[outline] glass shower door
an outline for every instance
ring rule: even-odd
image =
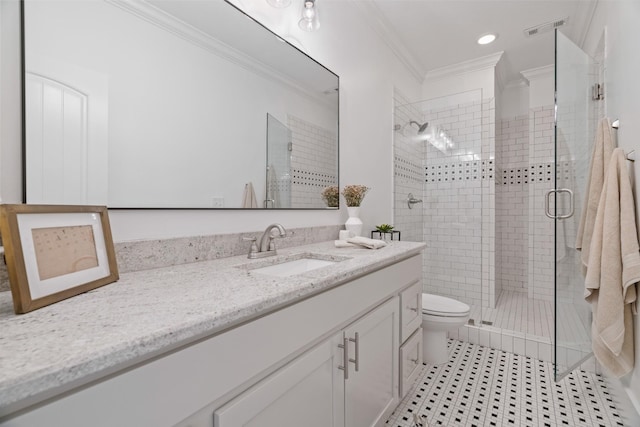
[[[291,208],[291,154],[293,145],[292,140],[292,131],[285,125],[267,112],[267,153],[266,176],[266,197],[263,203],[265,208]]]
[[[564,35],[556,30],[555,47],[555,174],[554,189],[548,191],[546,196],[547,214],[555,221],[555,319],[554,364],[556,381],[562,378],[591,355],[591,308],[584,299],[584,281],[579,251],[575,249],[576,234],[581,216],[590,159],[596,126],[595,102],[591,98],[591,88],[595,81],[594,62],[589,56]]]

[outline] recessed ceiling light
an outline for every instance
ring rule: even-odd
[[[478,38],[477,43],[483,45],[489,44],[496,40],[497,36],[498,35],[490,33],[481,36]]]

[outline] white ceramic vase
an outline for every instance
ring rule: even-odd
[[[357,236],[361,236],[362,231],[363,223],[359,217],[360,211],[360,206],[356,207],[347,207],[348,214],[349,218],[347,220],[345,224],[345,228],[350,232],[350,236],[353,237]]]

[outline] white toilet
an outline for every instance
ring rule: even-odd
[[[422,295],[422,317],[423,339],[423,359],[425,363],[437,365],[448,361],[447,340],[447,332],[455,330],[467,323],[470,313],[470,307],[462,302],[446,297],[424,293]]]

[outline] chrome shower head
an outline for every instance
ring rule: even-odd
[[[418,128],[418,134],[420,134],[424,132],[427,128],[429,124],[430,123],[426,122],[423,124],[421,124],[413,120],[408,123],[410,124],[415,124]]]

